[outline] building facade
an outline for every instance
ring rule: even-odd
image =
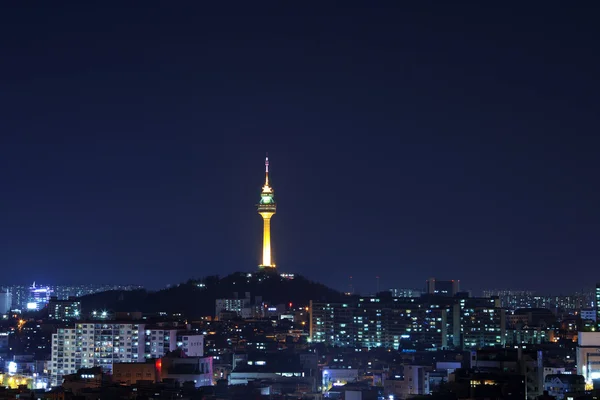
[[[400,302],[394,301],[388,302],[378,298],[360,298],[356,303],[324,303],[310,302],[310,337],[312,342],[346,347],[383,348],[390,348],[397,349],[408,345],[423,349],[432,349],[443,348],[447,346],[447,324],[446,311],[428,307],[424,304],[414,301]]]
[[[204,336],[190,332],[177,332],[177,348],[180,348],[184,354],[188,357],[204,357]]]
[[[50,320],[66,321],[71,320],[76,320],[80,318],[81,314],[81,302],[77,299],[72,297],[68,299],[64,300],[60,300],[56,297],[51,297],[48,303],[48,316]]]
[[[419,297],[423,294],[422,290],[406,288],[398,288],[394,289],[389,290],[393,298],[394,297],[398,297],[402,298],[407,297]]]
[[[506,319],[505,310],[499,307],[499,300],[497,297],[487,298],[471,298],[467,297],[458,299],[458,303],[460,307],[460,335],[461,343],[460,347],[465,348],[480,348],[498,346],[504,345],[506,337]]]
[[[218,321],[226,320],[232,317],[241,317],[245,308],[249,307],[249,299],[231,298],[233,299],[215,299],[215,316]]]
[[[367,297],[345,303],[326,303],[312,302],[310,306],[310,339],[314,342],[337,346],[375,348],[379,347],[409,350],[431,350],[451,348],[479,348],[491,346],[504,346],[506,333],[504,310],[497,306],[498,299],[454,297],[432,295],[419,298]]]

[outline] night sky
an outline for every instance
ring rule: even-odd
[[[590,286],[600,279],[599,115],[600,67],[598,9],[584,8],[594,2],[577,2],[578,9],[547,2],[505,9],[491,3],[419,2],[411,8],[391,8],[407,2],[272,2],[227,2],[227,9],[205,8],[208,2],[135,2],[139,7],[80,2],[46,2],[46,8],[32,8],[27,1],[0,5],[0,263],[3,283],[139,283],[155,288],[206,275],[255,270],[261,256],[262,222],[255,208],[262,184],[265,152],[269,155],[278,211],[272,222],[274,257],[281,271],[301,273],[338,289],[347,289],[349,275],[362,293],[374,292],[379,274],[382,287],[422,287],[426,278],[459,279],[465,289],[524,288],[560,294]]]

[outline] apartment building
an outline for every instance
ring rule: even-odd
[[[186,354],[196,356],[203,356],[204,336],[180,330],[174,328],[152,327],[142,323],[124,322],[93,321],[79,323],[73,328],[62,328],[52,335],[52,349],[49,370],[51,386],[61,385],[64,376],[75,372],[81,368],[102,367],[103,372],[111,374],[114,363],[122,363],[143,362],[148,359],[157,359],[178,348],[182,348]],[[190,333],[178,336],[180,332]]]

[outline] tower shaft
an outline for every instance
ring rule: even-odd
[[[271,218],[273,214],[271,213],[260,213],[263,218],[263,248],[262,267],[272,267],[271,245],[270,232],[270,224]]]

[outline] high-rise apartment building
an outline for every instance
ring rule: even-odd
[[[506,337],[506,319],[505,310],[499,307],[500,299],[496,297],[494,298],[460,298],[458,303],[460,307],[460,333],[461,343],[460,347],[465,348],[481,348],[493,346],[500,346],[504,345]]]
[[[438,296],[433,295],[415,298],[369,297],[346,303],[324,303],[312,302],[310,308],[310,338],[314,342],[338,346],[374,348],[374,347],[433,350],[447,348],[478,348],[490,346],[502,346],[505,341],[505,311],[497,306],[498,299]]]
[[[94,352],[93,335],[91,340],[87,335],[85,339],[86,347],[82,347],[84,340],[81,330],[74,328],[67,328],[65,329],[58,329],[57,333],[52,335],[52,344],[51,359],[49,365],[49,382],[51,386],[57,386],[61,384],[64,376],[75,373],[80,368],[88,368],[94,365]]]
[[[143,334],[144,324],[130,323],[88,323],[76,324],[75,328],[59,329],[57,333],[52,335],[52,343],[51,362],[49,367],[51,386],[61,385],[63,376],[76,372],[80,368],[89,368],[95,366],[101,366],[105,372],[111,373],[113,362],[138,362],[144,360],[144,349]]]
[[[167,353],[181,347],[187,355],[203,356],[203,335],[191,334],[183,336],[181,341],[178,341],[178,329],[169,327],[151,327],[142,323],[110,321],[112,322],[85,322],[76,324],[74,328],[62,328],[52,335],[52,345],[51,360],[49,366],[50,382],[52,386],[60,385],[64,376],[75,372],[80,368],[88,368],[99,366],[107,373],[111,373],[113,364],[123,362],[143,362],[147,359],[153,359],[162,357]]]
[[[311,302],[310,309],[311,316],[310,325],[310,337],[313,342],[340,346],[374,348],[380,347],[398,349],[402,344],[424,349],[430,349],[443,348],[447,346],[447,331],[446,310],[431,308],[420,302],[409,301],[383,301],[379,298],[360,298],[356,303],[323,303]]]

